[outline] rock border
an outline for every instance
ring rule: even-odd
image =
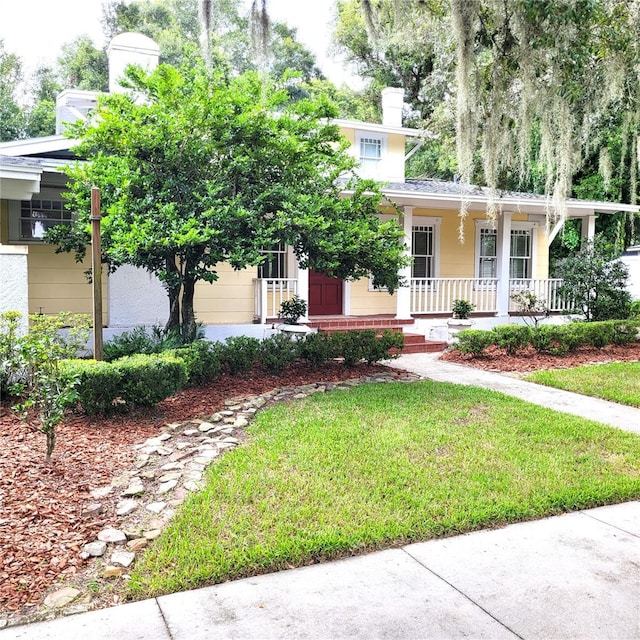
[[[113,579],[129,580],[128,571],[134,566],[136,558],[165,529],[178,508],[190,494],[202,490],[205,470],[228,451],[242,443],[247,437],[245,430],[259,411],[277,403],[304,399],[314,394],[347,389],[367,383],[408,382],[418,381],[421,377],[401,369],[337,382],[320,382],[274,389],[259,395],[241,396],[225,400],[223,409],[210,416],[207,420],[195,419],[180,423],[166,424],[159,434],[133,447],[138,454],[131,469],[112,479],[110,484],[93,488],[90,492],[92,501],[84,505],[83,514],[100,513],[110,508],[114,510],[111,525],[98,533],[97,539],[86,543],[80,551],[81,558],[91,563],[73,580],[73,584],[59,584],[52,588],[41,604],[26,615],[0,618],[0,627],[53,619],[60,616],[76,614],[121,603],[117,588],[102,590],[109,593],[99,594],[101,582],[113,583]]]

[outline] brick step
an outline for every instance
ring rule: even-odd
[[[432,353],[446,350],[448,346],[446,342],[436,341],[429,341],[425,340],[422,344],[405,344],[401,354],[428,353]]]
[[[393,318],[347,318],[343,319],[337,318],[328,318],[323,320],[313,320],[307,323],[309,327],[321,330],[327,329],[330,330],[352,330],[375,329],[395,329],[400,330],[403,326],[414,325],[414,319],[401,320]]]
[[[383,332],[388,330],[402,332],[402,327],[398,326],[381,327],[371,326],[343,327],[341,326],[326,325],[316,329],[321,333],[325,333],[329,335],[336,333],[345,333],[351,331],[361,331],[365,330],[369,331],[373,330],[381,335]]]

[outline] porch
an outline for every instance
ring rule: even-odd
[[[515,294],[529,291],[546,304],[547,308],[553,313],[561,313],[571,308],[571,301],[561,294],[562,279],[546,279],[512,278],[507,281],[505,287],[499,278],[410,278],[409,286],[401,288],[395,295],[396,303],[396,320],[405,320],[424,315],[443,316],[450,316],[454,300],[461,299],[470,301],[474,306],[474,313],[489,315],[506,315],[519,311],[511,298]],[[309,280],[303,277],[302,282],[296,278],[278,278],[274,279],[256,278],[254,282],[254,313],[255,321],[263,324],[272,319],[277,319],[281,303],[297,295],[308,301],[308,287],[301,286]],[[349,315],[349,287],[345,286],[344,315]]]

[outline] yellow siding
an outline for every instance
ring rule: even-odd
[[[405,140],[405,136],[398,134],[389,134],[387,140],[387,145],[388,163],[394,166],[398,165],[399,166],[404,167],[404,158],[406,153]]]
[[[254,319],[254,290],[253,279],[257,277],[257,268],[251,268],[238,271],[233,270],[230,265],[223,264],[218,267],[219,280],[211,284],[200,282],[196,285],[194,305],[197,321],[206,324],[218,324],[251,323]]]
[[[29,244],[28,265],[29,291],[29,313],[55,314],[62,312],[92,314],[92,285],[88,283],[84,273],[90,266],[90,257],[86,258],[84,263],[76,263],[72,254],[55,254],[53,245]],[[103,323],[107,325],[107,279],[103,274]]]
[[[355,145],[355,130],[352,128],[340,128],[340,133],[348,140],[352,147],[356,146]]]
[[[369,291],[369,282],[368,278],[363,278],[350,284],[351,292],[351,315],[363,315],[392,314],[396,314],[396,295],[391,296],[387,292],[379,291]]]

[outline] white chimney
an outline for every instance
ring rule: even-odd
[[[160,50],[159,46],[150,38],[142,34],[126,32],[118,35],[112,39],[107,50],[109,65],[109,92],[115,93],[122,92],[122,88],[119,84],[119,80],[123,77],[125,69],[130,65],[140,66],[147,71],[153,71],[158,65]]]
[[[94,91],[87,91],[75,89],[69,89],[60,93],[56,98],[56,135],[61,135],[66,127],[65,125],[80,120],[85,120],[89,112],[96,106],[99,93]]]
[[[384,126],[398,127],[402,127],[402,118],[404,98],[404,90],[400,88],[387,87],[381,91],[382,107],[382,122]]]

